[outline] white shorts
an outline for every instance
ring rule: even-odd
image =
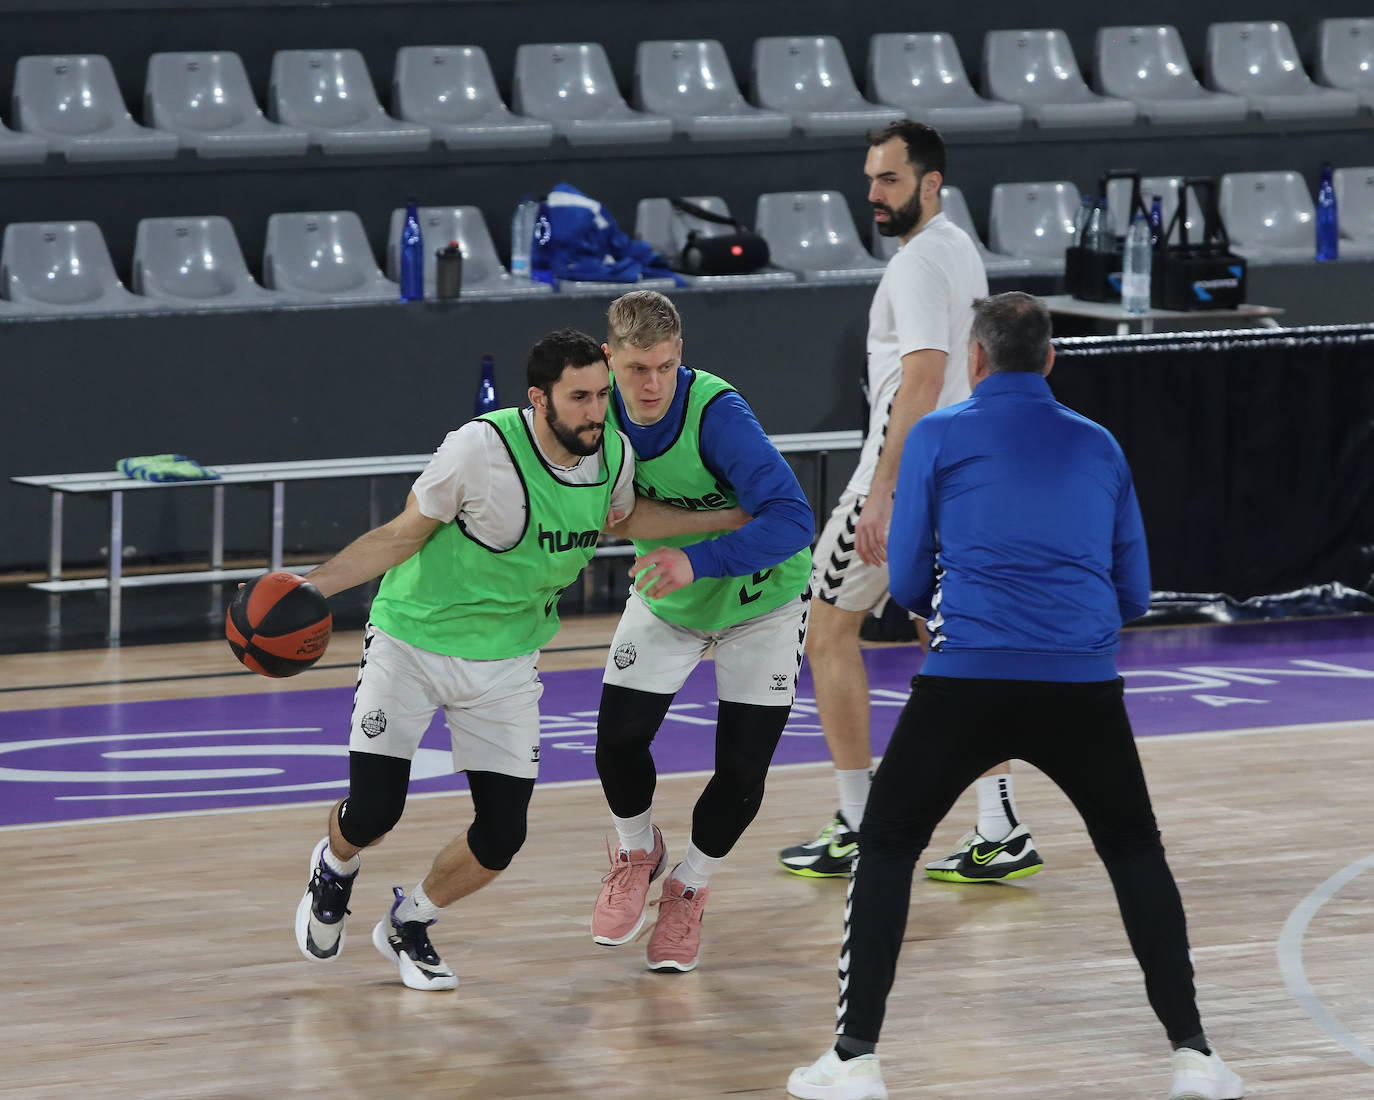
[[[610,648],[603,682],[655,694],[675,695],[709,648],[713,646],[718,699],[725,701],[767,706],[792,706],[806,635],[810,593],[804,593],[778,608],[719,631],[705,632],[685,628],[656,616],[639,593],[631,592]]]
[[[404,642],[368,624],[352,714],[349,750],[412,760],[436,710],[443,709],[451,740],[454,771],[489,771],[524,778],[537,777],[540,737],[538,702],[544,690],[536,669],[537,653],[500,660],[473,660],[436,654]]]
[[[887,565],[873,566],[863,562],[854,549],[855,526],[864,498],[852,490],[846,490],[828,519],[813,552],[812,591],[815,597],[842,610],[867,612],[881,604],[888,593],[889,573]]]

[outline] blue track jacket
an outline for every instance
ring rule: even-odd
[[[891,593],[902,606],[927,616],[932,641],[922,674],[951,677],[1081,682],[1115,679],[1120,626],[1148,610],[1150,583],[1145,535],[1130,471],[1119,445],[1105,428],[1055,402],[1045,378],[1034,373],[1002,372],[986,376],[969,400],[927,414],[912,428],[903,450],[888,544]]]

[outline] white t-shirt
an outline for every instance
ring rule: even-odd
[[[484,545],[504,550],[516,544],[525,528],[527,504],[520,476],[498,432],[489,424],[472,420],[448,434],[412,487],[421,511],[427,517],[447,524],[460,516],[467,531]],[[571,484],[593,484],[602,477],[602,451],[582,458],[572,467],[556,466],[544,455],[533,432],[533,407],[522,411],[540,455],[559,479]],[[626,458],[611,496],[612,508],[627,515],[634,509],[634,453],[627,438],[621,433]]]
[[[892,401],[902,379],[902,355],[929,349],[947,352],[943,384],[936,407],[944,407],[968,398],[967,349],[974,299],[988,295],[988,283],[978,251],[968,234],[940,212],[890,258],[871,305],[867,339],[867,372],[871,419],[860,460],[847,488],[863,496],[868,492],[884,441]]]

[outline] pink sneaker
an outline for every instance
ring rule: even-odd
[[[637,935],[645,924],[649,884],[661,875],[666,865],[667,849],[658,826],[653,826],[654,850],[612,851],[608,840],[606,848],[612,867],[602,878],[602,887],[595,904],[591,924],[594,942],[601,945],[616,946],[626,943]]]
[[[664,881],[661,898],[651,904],[659,906],[659,915],[651,933],[646,951],[646,962],[649,969],[658,971],[671,970],[685,972],[693,970],[698,964],[704,908],[709,896],[709,888],[687,888],[670,874]]]

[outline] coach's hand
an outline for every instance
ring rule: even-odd
[[[671,547],[660,547],[634,560],[630,572],[637,590],[643,595],[656,598],[661,598],[691,583],[695,579],[692,564],[683,550]]]
[[[868,565],[879,566],[887,562],[886,552],[887,530],[893,508],[892,495],[884,493],[872,493],[866,498],[855,527],[855,549],[861,560]]]

